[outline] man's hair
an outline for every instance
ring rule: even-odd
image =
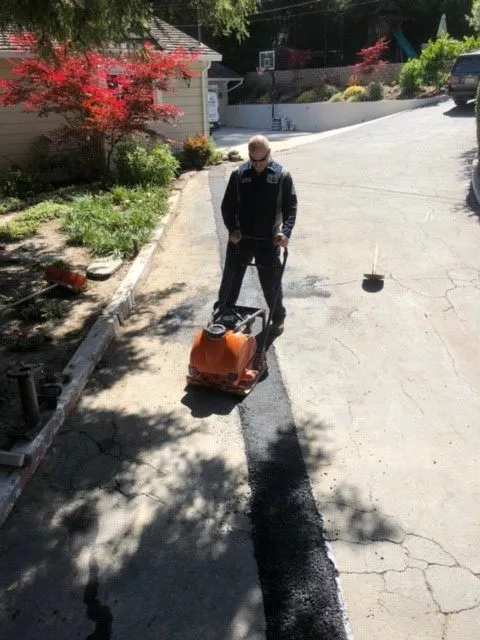
[[[251,137],[248,143],[248,148],[249,152],[253,152],[265,150],[265,151],[270,150],[270,145],[268,140],[265,136],[261,135],[256,135]]]

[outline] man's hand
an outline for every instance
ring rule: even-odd
[[[276,246],[282,247],[283,248],[287,248],[289,241],[288,237],[283,234],[284,233],[280,233],[275,236],[275,237],[274,241]]]
[[[229,237],[229,241],[234,244],[238,244],[241,240],[242,239],[242,235],[240,230],[235,230],[237,231],[232,232]]]

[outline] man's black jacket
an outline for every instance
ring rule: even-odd
[[[223,200],[221,208],[224,223],[230,233],[239,229],[243,235],[265,238],[273,237],[277,233],[282,233],[289,238],[295,224],[297,208],[297,198],[291,175],[276,162],[270,161],[265,170],[260,174],[256,173],[250,162],[245,163],[231,174]]]

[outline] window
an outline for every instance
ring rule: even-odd
[[[472,56],[459,59],[456,63],[454,67],[453,72],[455,74],[461,73],[462,74],[480,74],[480,56]]]

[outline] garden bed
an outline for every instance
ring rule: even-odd
[[[124,259],[119,270],[106,280],[87,280],[88,287],[76,295],[59,286],[0,315],[0,356],[2,363],[0,370],[0,449],[9,449],[18,438],[24,436],[26,431],[22,415],[17,383],[7,377],[7,370],[21,362],[40,365],[39,378],[48,377],[62,383],[69,383],[62,376],[62,372],[86,334],[113,295],[127,271],[140,246],[148,240],[151,232],[167,209],[167,190],[155,190],[156,211],[148,211],[152,198],[140,203],[134,201],[142,191],[121,189],[111,205],[105,206],[110,192],[101,194],[88,191],[73,196],[69,203],[64,202],[55,210],[51,202],[58,198],[63,201],[62,192],[49,193],[34,206],[20,209],[0,216],[0,307],[45,288],[44,266],[61,260],[68,263],[70,269],[83,274],[96,255],[109,253],[116,248],[116,253]],[[25,219],[32,210],[45,212],[54,211],[53,219],[36,220],[37,230],[25,229]],[[123,227],[110,218],[121,210]],[[141,218],[138,209],[139,205],[146,207]],[[25,237],[14,237],[26,231]],[[94,220],[88,221],[89,211]],[[82,241],[86,246],[79,246]]]

